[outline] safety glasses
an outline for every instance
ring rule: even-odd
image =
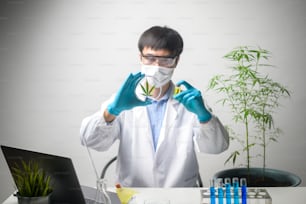
[[[172,57],[166,56],[161,56],[147,55],[143,55],[141,52],[142,62],[143,64],[147,65],[151,65],[157,62],[158,65],[161,66],[166,67],[170,67],[174,66],[176,62],[177,56]]]

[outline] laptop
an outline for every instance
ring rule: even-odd
[[[39,166],[50,174],[53,184],[53,192],[50,198],[52,204],[81,204],[102,203],[101,201],[97,202],[95,200],[96,192],[97,192],[95,188],[80,186],[72,161],[70,158],[38,152],[1,145],[1,148],[8,166],[12,175],[12,169],[16,164],[16,163],[20,165],[22,160],[26,162],[33,160],[38,162]],[[119,204],[120,202],[115,192],[108,192],[110,196],[112,203]]]

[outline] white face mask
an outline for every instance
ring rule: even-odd
[[[160,88],[171,80],[174,70],[174,68],[168,68],[159,66],[151,65],[146,65],[142,64],[141,67],[141,71],[147,78],[149,84],[156,87],[156,88]]]

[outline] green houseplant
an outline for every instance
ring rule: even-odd
[[[28,204],[32,203],[41,204],[49,203],[50,196],[52,192],[51,176],[48,175],[47,172],[40,168],[37,162],[31,160],[27,162],[22,160],[20,164],[16,163],[12,170],[12,172],[18,191],[16,195],[20,204]]]
[[[270,186],[287,184],[267,184],[267,178],[266,159],[267,157],[266,150],[270,142],[276,142],[281,130],[274,123],[273,116],[280,104],[279,99],[289,97],[291,92],[283,85],[273,80],[268,74],[264,74],[266,69],[273,66],[267,63],[271,55],[269,51],[259,47],[245,46],[235,48],[223,57],[235,64],[231,68],[231,74],[227,75],[217,75],[212,78],[209,83],[209,89],[214,90],[223,95],[219,102],[230,108],[236,128],[230,128],[231,137],[232,141],[237,141],[240,147],[232,152],[224,163],[232,162],[235,166],[238,157],[243,155],[245,159],[245,164],[247,175],[249,182],[257,182],[250,185],[257,186],[266,185]],[[262,158],[262,167],[255,169],[260,172],[260,178],[256,179],[250,178],[251,173],[251,161],[256,158]],[[262,148],[262,152],[252,152],[253,148],[258,146]],[[237,129],[242,129],[243,131],[238,132]]]

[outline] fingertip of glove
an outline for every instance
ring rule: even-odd
[[[147,98],[145,102],[146,105],[148,105],[152,104],[152,100]]]

